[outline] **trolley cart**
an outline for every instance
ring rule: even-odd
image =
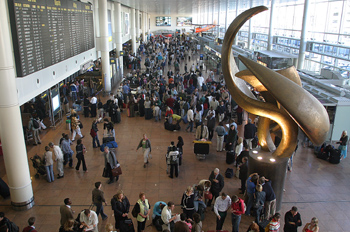
[[[205,159],[209,152],[211,141],[199,141],[195,140],[193,141],[194,145],[194,152],[199,160],[201,159]]]

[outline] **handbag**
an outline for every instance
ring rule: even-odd
[[[91,128],[90,133],[90,134],[93,138],[96,137],[97,133],[94,131],[95,130]]]
[[[211,192],[207,191],[204,193],[204,198],[210,200],[214,197],[213,196]]]
[[[113,169],[112,168],[112,173],[113,177],[114,177],[118,176],[122,174],[122,171],[120,166],[117,167]]]
[[[80,129],[84,128],[83,127],[83,125],[80,121],[79,124]]]

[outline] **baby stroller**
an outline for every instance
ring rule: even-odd
[[[35,175],[36,178],[39,178],[39,175],[46,175],[46,170],[42,160],[41,157],[36,154],[32,157],[29,159],[32,161],[34,169],[35,168],[37,172]]]

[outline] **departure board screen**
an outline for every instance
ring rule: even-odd
[[[10,16],[12,36],[14,49],[17,74],[18,77],[23,77],[74,56],[90,49],[94,48],[94,34],[92,5],[76,1],[68,0],[8,0]]]

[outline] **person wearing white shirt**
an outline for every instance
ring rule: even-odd
[[[63,166],[64,158],[63,153],[60,147],[56,145],[55,145],[51,142],[50,141],[49,146],[52,150],[53,148],[53,153],[55,156],[55,162],[57,162],[58,177],[57,178],[59,179],[64,177],[64,171]]]
[[[190,132],[192,132],[193,128],[193,124],[194,120],[193,115],[193,111],[191,107],[187,112],[187,119],[189,123],[189,124],[186,129],[187,132],[190,127]]]
[[[200,91],[202,90],[202,86],[204,82],[204,78],[202,75],[197,78],[198,87]]]
[[[81,224],[85,226],[87,228],[83,231],[87,231],[98,232],[98,219],[97,214],[93,211],[88,209],[84,209],[80,214],[80,220]]]
[[[231,198],[226,194],[223,192],[222,191],[221,196],[217,197],[214,206],[214,212],[217,216],[217,218],[216,231],[221,230],[225,220],[227,214],[227,210],[230,208],[231,204]]]
[[[172,216],[172,211],[174,210],[175,204],[173,202],[169,201],[167,205],[162,210],[161,214],[161,218],[164,224],[163,223],[162,228],[163,230],[168,229],[169,231],[171,230],[170,225],[170,223],[174,221],[176,219],[176,215]]]
[[[93,95],[90,101],[91,105],[91,117],[96,117],[97,111],[96,113],[97,99],[95,95]]]

